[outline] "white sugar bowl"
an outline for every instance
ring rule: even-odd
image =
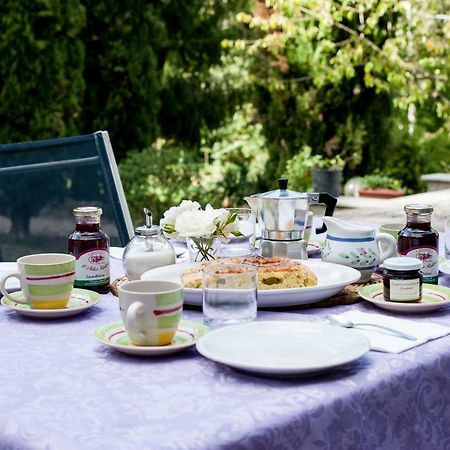
[[[152,224],[152,212],[145,208],[144,210],[145,220],[145,225],[141,226],[135,228],[135,235],[126,246],[123,256],[123,265],[126,276],[130,280],[138,280],[144,272],[159,267],[176,263],[176,255],[173,246],[166,237],[162,234],[159,226]]]

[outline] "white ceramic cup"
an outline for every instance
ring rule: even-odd
[[[136,280],[119,285],[119,298],[121,317],[127,333],[133,344],[143,346],[158,346],[170,344],[177,330],[181,316],[183,304],[183,289],[181,284],[175,282],[146,280]]]
[[[18,271],[6,274],[0,277],[0,290],[5,297],[14,302],[28,304],[33,308],[40,309],[62,309],[66,307],[69,301],[73,289],[73,285],[75,277],[75,256],[64,254],[50,253],[48,254],[41,254],[29,255],[21,257],[17,260],[17,265]],[[24,298],[23,300],[16,296],[12,297],[6,290],[6,282],[9,277],[14,277],[19,279]]]

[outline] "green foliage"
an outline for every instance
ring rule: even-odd
[[[332,158],[328,158],[318,154],[312,154],[312,149],[308,146],[304,146],[302,150],[293,157],[287,161],[285,175],[289,180],[291,185],[297,190],[304,191],[311,189],[312,184],[311,177],[311,170],[315,168],[324,169],[332,168],[339,169],[343,169],[345,165],[345,161],[338,155]]]
[[[372,174],[370,174],[363,177],[363,185],[368,188],[373,189],[382,188],[396,190],[401,190],[402,186],[401,181],[388,175],[381,172],[375,172]]]
[[[201,149],[208,163],[200,172],[200,185],[204,191],[209,193],[209,201],[216,204],[222,199],[224,206],[238,206],[243,204],[243,196],[260,191],[261,179],[265,174],[269,157],[261,124],[253,122],[256,112],[251,104],[246,104],[235,112],[233,116],[223,126],[212,132],[204,140],[204,144]]]
[[[221,42],[243,36],[243,28],[235,19],[236,12],[248,9],[252,2],[248,0],[229,0],[225,1],[203,0],[192,0],[188,1],[170,0],[163,2],[157,2],[161,21],[164,25],[165,37],[162,42],[152,42],[152,46],[157,46],[161,70],[161,108],[158,118],[162,135],[167,138],[172,138],[188,146],[198,148],[201,144],[203,128],[216,129],[233,112],[236,106],[242,102],[246,95],[242,90],[242,77],[245,72],[245,60],[222,52]]]
[[[37,2],[7,0],[0,2],[0,27],[1,31],[0,50],[0,142],[5,143],[54,137],[77,133],[85,84],[83,79],[84,57],[85,53],[81,33],[85,23],[85,10],[79,0],[49,0]]]
[[[120,160],[131,148],[147,148],[158,136],[159,130],[157,118],[161,104],[160,73],[158,69],[158,56],[152,44],[159,41],[165,37],[164,25],[153,5],[145,0],[129,2],[82,0],[86,8],[87,21],[84,36],[86,48],[86,63],[84,69],[84,77],[86,85],[83,107],[83,132],[90,133],[99,129],[109,130],[116,155]]]
[[[165,210],[174,205],[178,204],[184,199],[195,199],[195,183],[200,164],[193,160],[187,151],[169,142],[158,142],[157,144],[141,151],[134,150],[128,153],[119,165],[120,174],[124,189],[127,194],[127,201],[134,224],[142,224],[142,209],[147,206],[152,212],[156,223],[161,219]]]
[[[272,172],[281,172],[300,147],[309,146],[313,153],[331,157],[338,154],[346,161],[346,175],[371,171],[396,156],[392,153],[394,122],[398,114],[406,116],[406,111],[414,104],[419,112],[429,100],[433,99],[432,115],[442,118],[442,126],[449,132],[449,66],[445,51],[450,35],[448,22],[433,19],[432,12],[446,12],[445,2],[438,0],[426,0],[422,2],[399,2],[395,0],[384,0],[376,2],[324,2],[316,0],[272,0],[264,4],[260,1],[252,14],[239,14],[239,20],[258,32],[258,38],[252,41],[238,40],[233,43],[251,62],[251,73],[257,86],[255,104],[258,109],[271,152]]]

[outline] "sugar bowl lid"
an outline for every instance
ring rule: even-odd
[[[304,198],[308,197],[306,193],[302,193],[295,191],[289,190],[287,189],[288,183],[288,178],[278,178],[279,189],[267,192],[259,195],[259,197],[266,199],[282,199],[291,200]]]
[[[142,225],[135,228],[135,234],[141,236],[151,236],[159,234],[160,230],[160,227],[156,225],[153,225],[152,220],[152,214],[150,210],[146,208],[143,209],[145,221],[145,225]]]

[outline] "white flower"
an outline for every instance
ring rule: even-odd
[[[214,233],[216,229],[215,219],[216,217],[215,210],[211,207],[204,210],[196,210],[186,211],[179,215],[176,220],[175,229],[178,234],[187,237],[195,237],[208,236]]]
[[[172,207],[164,213],[164,218],[160,221],[160,225],[166,234],[173,238],[186,237],[200,237],[214,235],[219,236],[221,240],[228,241],[228,235],[233,231],[237,229],[237,222],[228,223],[231,213],[224,209],[215,209],[209,204],[202,210],[199,203],[187,200],[183,200],[180,205],[176,207]]]
[[[178,218],[182,213],[187,212],[200,210],[201,206],[198,202],[194,202],[190,200],[183,200],[179,206],[169,208],[169,210],[165,211],[163,219],[160,220],[160,226],[162,230],[165,225],[171,226],[176,229],[176,223]],[[172,233],[170,236],[175,238],[177,236]],[[169,233],[165,233],[166,235]]]

